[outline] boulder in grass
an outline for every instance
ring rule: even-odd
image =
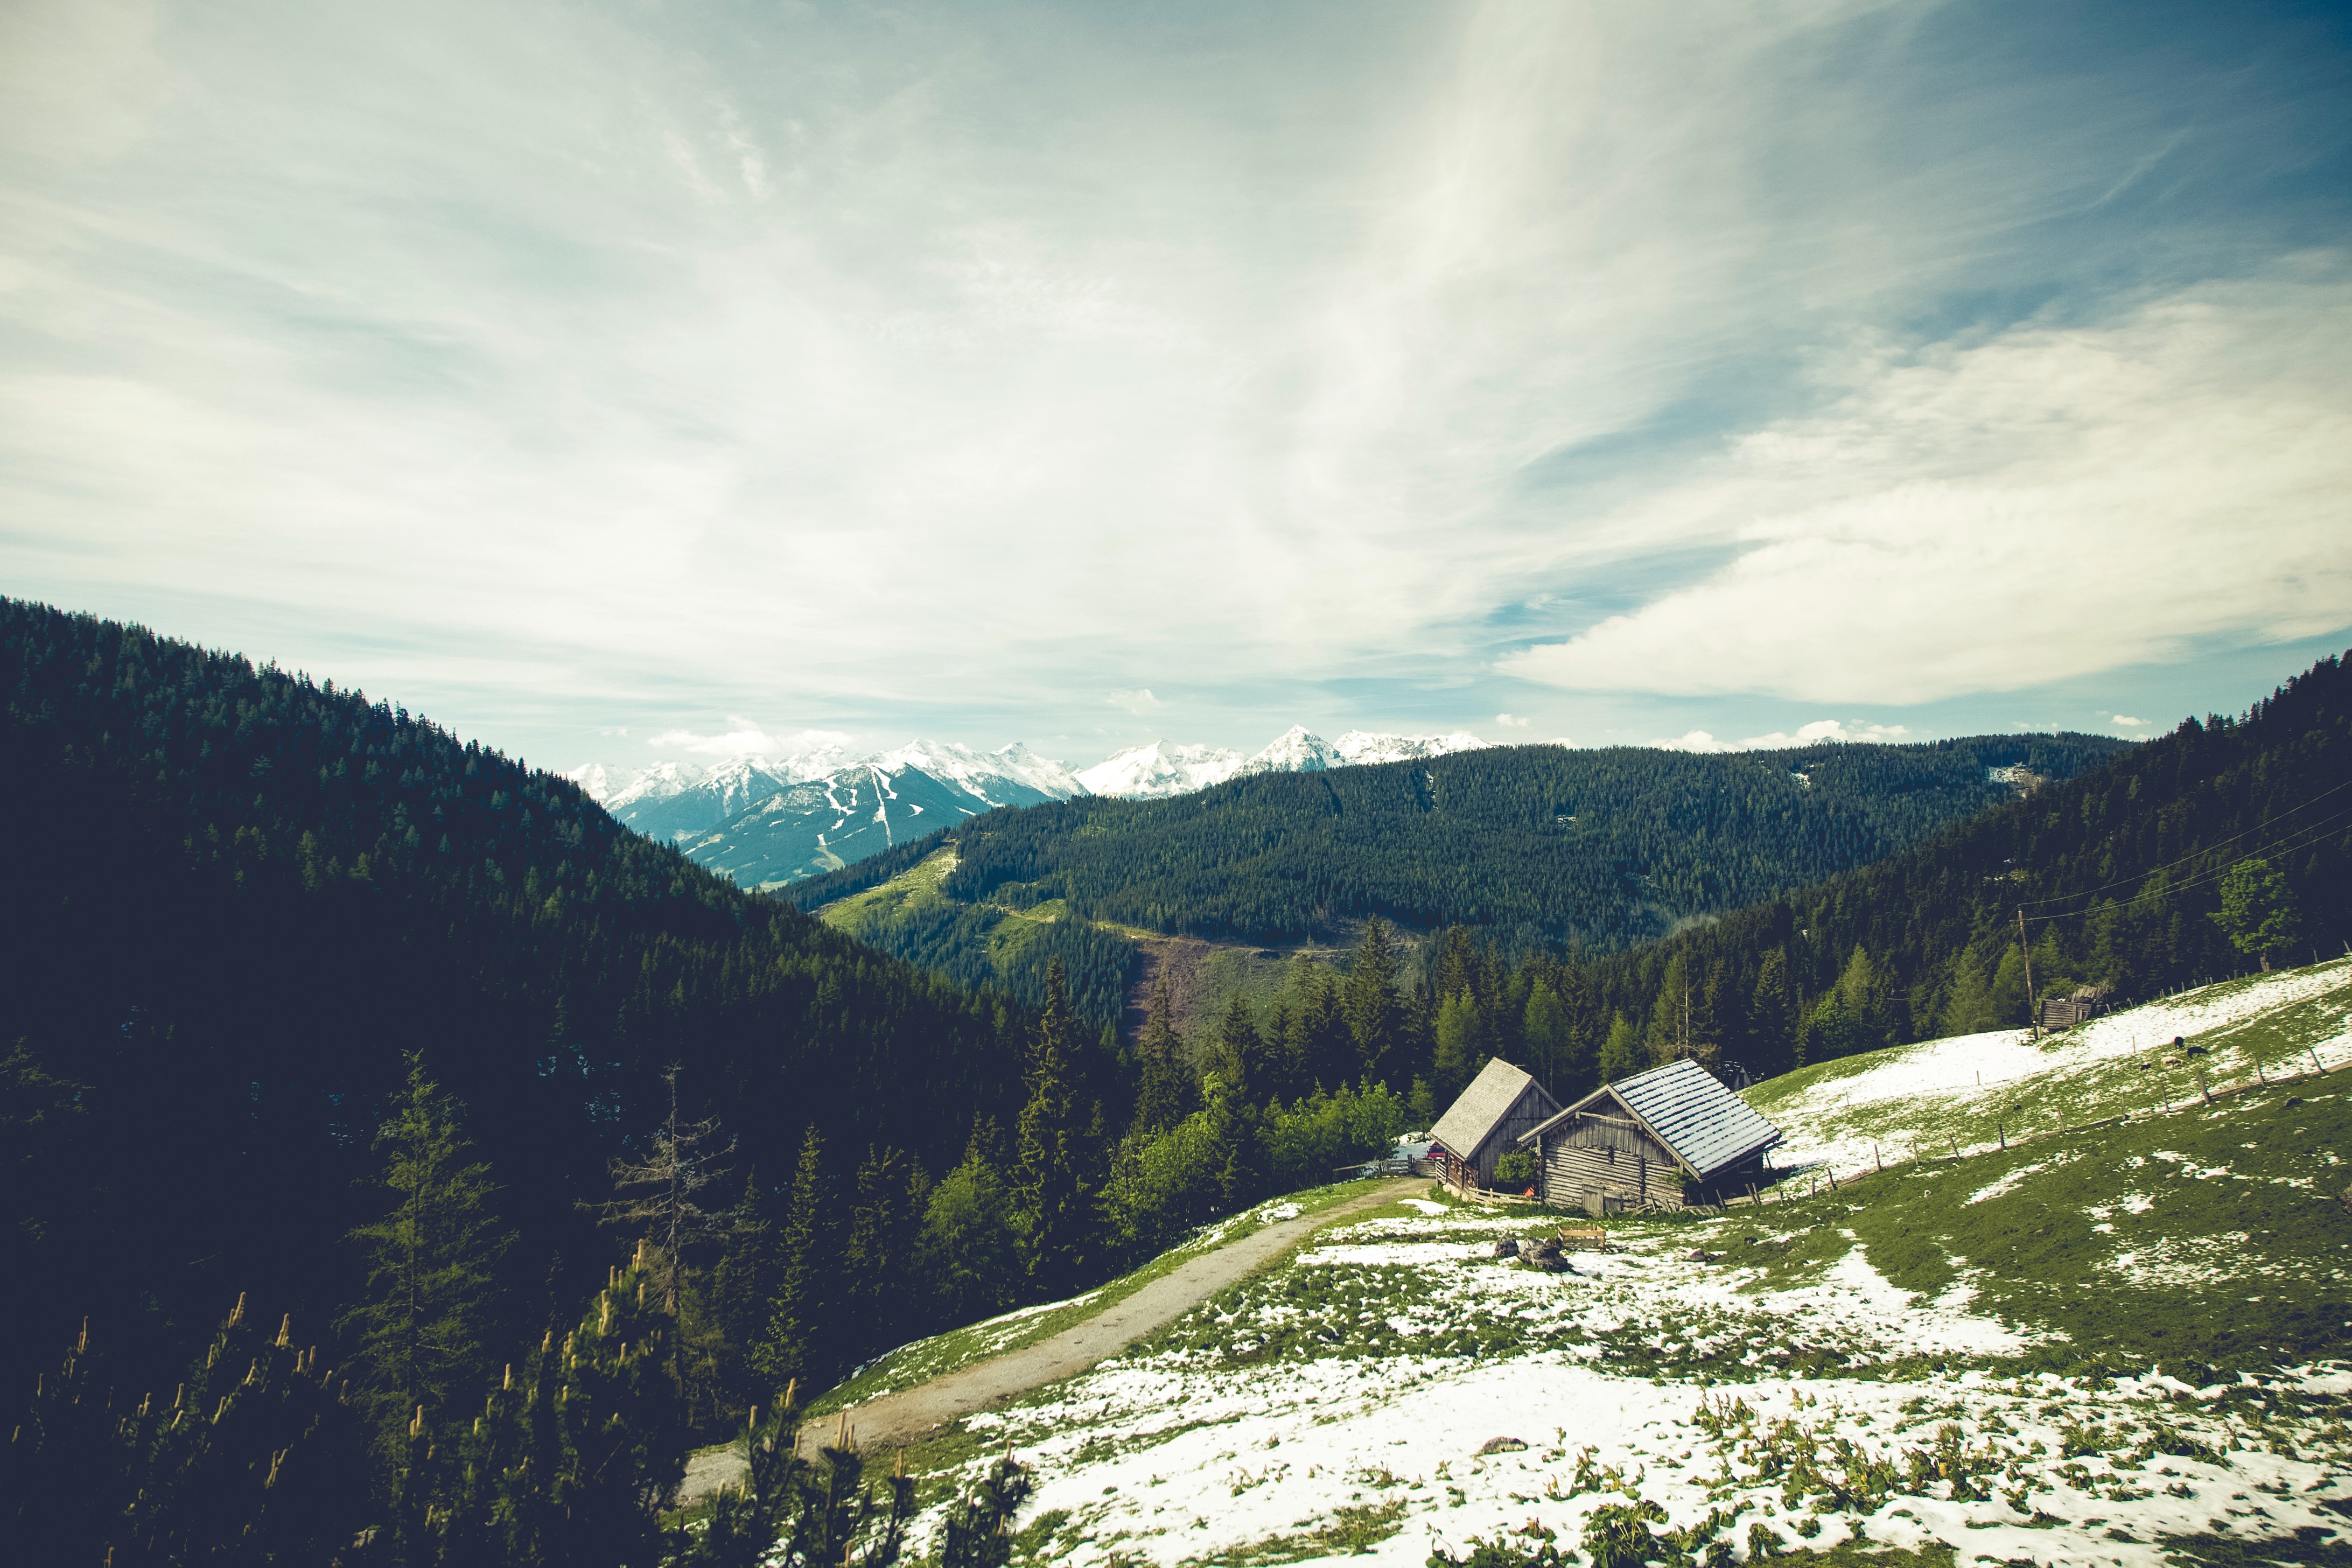
[[[1522,1451],[1529,1447],[1526,1442],[1512,1436],[1499,1436],[1486,1441],[1477,1451],[1481,1457],[1498,1453]]]
[[[1492,1254],[1496,1258],[1516,1257],[1519,1255],[1520,1246],[1517,1239],[1506,1237],[1494,1241]]]

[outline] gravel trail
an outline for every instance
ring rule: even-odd
[[[1225,1288],[1288,1252],[1318,1229],[1360,1211],[1387,1205],[1428,1185],[1425,1178],[1382,1182],[1364,1194],[1324,1212],[1267,1226],[1245,1237],[1192,1258],[1097,1315],[1046,1340],[849,1408],[847,1414],[857,1447],[868,1450],[904,1446],[955,1421],[1033,1389],[1076,1375],[1179,1318]],[[746,1464],[730,1450],[698,1455],[689,1464],[680,1503],[689,1503],[740,1479]],[[808,1450],[833,1438],[839,1416],[830,1414],[810,1421],[803,1440]]]

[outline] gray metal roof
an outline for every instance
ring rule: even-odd
[[[1753,1155],[1782,1140],[1780,1131],[1694,1060],[1685,1058],[1608,1086],[1698,1178]]]
[[[1430,1139],[1461,1159],[1475,1159],[1479,1149],[1533,1080],[1530,1075],[1496,1057],[1489,1060],[1478,1076],[1444,1113],[1429,1133]]]

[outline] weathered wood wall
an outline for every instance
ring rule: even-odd
[[[1628,1119],[1585,1112],[1550,1131],[1541,1141],[1542,1195],[1547,1203],[1561,1205],[1583,1204],[1596,1194],[1634,1206],[1681,1207],[1685,1202],[1683,1173],[1666,1149]]]
[[[1476,1152],[1475,1162],[1480,1186],[1493,1187],[1495,1168],[1501,1156],[1517,1146],[1518,1139],[1556,1114],[1563,1108],[1540,1084],[1530,1082]]]

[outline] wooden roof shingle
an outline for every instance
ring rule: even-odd
[[[1530,1075],[1498,1058],[1490,1059],[1474,1080],[1447,1110],[1429,1133],[1432,1140],[1459,1158],[1471,1159],[1533,1081]]]

